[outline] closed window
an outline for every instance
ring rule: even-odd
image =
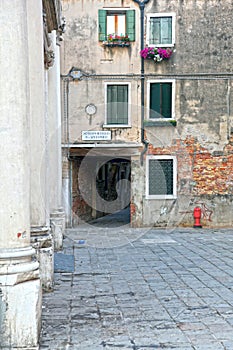
[[[99,13],[99,41],[106,41],[109,35],[127,36],[129,39],[129,41],[135,41],[135,10],[99,10],[98,15]]]
[[[148,115],[148,119],[158,119],[167,118],[169,119],[174,118],[174,109],[175,87],[175,80],[170,80],[168,81],[148,81],[148,108],[149,106]]]
[[[172,13],[168,14],[149,14],[148,16],[147,27],[147,44],[150,46],[163,47],[167,47],[174,46],[175,40],[175,15]]]
[[[106,86],[106,125],[129,125],[129,84],[111,84],[107,83]]]
[[[176,179],[177,173],[176,158],[172,156],[147,156],[147,173],[146,194],[147,198],[153,198],[157,199],[168,198],[166,199],[172,198],[176,198]]]

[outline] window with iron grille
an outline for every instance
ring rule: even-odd
[[[175,40],[175,14],[173,13],[164,13],[162,14],[148,14],[147,29],[147,44],[150,46],[163,47],[167,47],[174,46]]]
[[[128,126],[129,124],[129,84],[106,84],[106,125],[116,125],[120,126],[120,125],[124,126],[124,125]]]
[[[147,190],[146,192],[147,198],[176,198],[176,175],[177,171],[176,166],[176,158],[171,156],[148,156],[147,159],[147,187],[146,185]]]

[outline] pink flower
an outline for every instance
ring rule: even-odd
[[[172,50],[168,49],[157,48],[159,49],[157,50],[158,54],[164,59],[167,59],[171,57],[172,53]]]
[[[153,47],[147,47],[140,51],[140,53],[141,57],[145,59],[152,59],[157,62],[159,62],[163,60],[164,59],[168,59],[170,58],[172,54],[172,50],[168,48],[168,49],[159,48]]]
[[[149,48],[147,47],[142,50],[140,52],[141,58],[142,56],[145,60],[148,56]]]

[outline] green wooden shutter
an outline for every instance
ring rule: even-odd
[[[161,43],[161,19],[156,17],[151,17],[150,19],[150,23],[149,40],[149,44],[153,45],[157,45]]]
[[[100,10],[98,11],[99,23],[99,41],[103,41],[106,40],[107,36],[106,30],[107,31],[106,21],[107,11],[105,10]]]
[[[172,17],[161,17],[161,44],[171,44],[172,42]]]
[[[107,88],[107,124],[128,124],[128,85],[108,85]]]
[[[158,83],[152,83],[150,86],[150,118],[159,118],[163,117],[161,115],[160,103],[161,97],[160,84]]]
[[[172,116],[172,83],[152,83],[150,86],[150,118],[171,118]]]
[[[162,116],[165,118],[171,118],[172,116],[172,83],[162,83],[161,86],[162,97],[161,102]]]
[[[135,10],[129,10],[127,11],[126,12],[126,33],[129,37],[130,41],[135,41]]]
[[[113,85],[108,85],[107,88],[107,124],[116,124],[117,120],[117,86]]]
[[[118,124],[128,124],[128,85],[119,85],[118,88]]]

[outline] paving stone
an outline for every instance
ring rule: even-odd
[[[73,271],[65,272],[60,269],[54,272],[55,285],[54,292],[43,294],[42,329],[39,349],[74,350],[96,350],[117,349],[146,350],[150,349],[203,350],[233,350],[233,274],[232,270],[233,256],[233,230],[213,230],[175,229],[170,233],[165,230],[156,229],[143,231],[126,228],[119,228],[120,236],[114,227],[110,227],[107,232],[102,232],[102,242],[99,242],[99,233],[93,225],[87,229],[66,231],[62,252],[57,254],[57,259],[68,256],[69,263],[67,269],[72,267],[72,255],[75,263]],[[126,244],[123,234],[131,242]],[[79,244],[80,240],[85,240],[85,244]],[[104,236],[109,242],[103,242]],[[57,261],[57,266],[62,262]]]

